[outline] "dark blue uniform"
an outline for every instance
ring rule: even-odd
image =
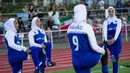
[[[79,25],[72,25],[74,24],[70,25],[70,26],[68,30],[68,35],[70,46],[72,50],[72,60],[74,68],[76,72],[77,73],[90,73],[90,68],[94,67],[97,63],[98,64],[99,61],[101,57],[101,54],[98,53],[93,50],[91,45],[90,44],[89,38],[87,32],[88,31],[90,30],[86,28],[90,28],[88,27],[92,28],[89,24]]]
[[[38,47],[34,45],[35,46],[31,45],[30,48],[32,55],[33,61],[37,71],[42,71],[44,73],[44,70],[46,66],[46,56],[49,57],[51,57],[51,53],[50,55],[51,51],[50,53],[51,47],[51,43],[49,42],[45,42],[45,39],[44,39],[46,36],[43,31],[39,30],[32,30],[31,32],[35,34],[31,36],[33,36],[33,37],[34,38],[29,41],[34,40],[34,43],[41,45],[43,44],[47,47],[44,49],[42,47]],[[29,34],[31,35],[31,33]]]
[[[5,40],[8,50],[8,61],[12,68],[12,72],[15,73],[19,73],[20,72],[21,73],[22,71],[23,61],[26,60],[27,60],[27,53],[22,50],[20,51],[14,49],[9,46],[9,42],[10,43],[6,38],[5,36]],[[19,37],[16,35],[14,35],[14,43],[17,45],[21,45],[21,43]],[[10,33],[11,33],[11,32],[10,31]],[[13,34],[12,33],[12,35],[13,35]],[[12,38],[11,37],[11,39],[12,39]],[[12,42],[11,41],[11,43],[12,43]]]

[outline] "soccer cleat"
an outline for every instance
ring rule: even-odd
[[[44,72],[40,71],[35,70],[34,73],[42,73]]]
[[[47,66],[50,67],[56,66],[56,63],[54,62],[49,62],[48,61]]]
[[[39,71],[39,73],[43,73],[45,72]]]
[[[39,73],[36,69],[34,72],[35,73]]]
[[[115,63],[116,61],[115,56],[113,54],[111,57],[112,62]]]
[[[129,68],[130,68],[130,65],[123,65],[124,67]]]

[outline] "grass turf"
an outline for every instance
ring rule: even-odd
[[[130,65],[130,61],[121,61],[123,62],[119,62],[119,73],[130,73],[130,68],[123,67],[125,66],[123,65],[127,66],[125,65]],[[92,73],[102,73],[101,70],[101,65],[98,65],[93,68],[91,70]],[[64,70],[52,72],[48,72],[51,73],[75,73],[74,69],[72,68],[73,69]],[[112,64],[110,64],[108,65],[109,69],[109,73],[112,73]]]

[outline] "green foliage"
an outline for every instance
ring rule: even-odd
[[[19,12],[23,12],[22,9],[23,9],[25,4],[20,4],[12,5],[14,4],[9,4],[7,3],[12,3],[14,1],[12,0],[2,0],[2,4],[3,3],[1,7],[0,8],[0,12],[3,13],[12,13]],[[28,2],[32,2],[32,0],[15,0],[16,3],[23,3]]]
[[[96,2],[97,1],[93,0],[92,8],[95,9],[96,9]]]
[[[78,4],[79,3],[73,3],[71,4],[64,4],[64,8],[65,6],[67,10],[73,10],[74,6]]]
[[[108,4],[105,4],[104,7],[106,10],[108,8]]]
[[[22,10],[23,6],[17,5],[5,5],[0,8],[1,9],[1,13],[13,13],[18,12],[22,12]]]
[[[2,0],[3,3],[10,3],[14,0]]]
[[[15,0],[15,2],[19,3],[22,2],[32,2],[32,0]],[[2,0],[3,3],[12,3],[13,1],[14,0]]]

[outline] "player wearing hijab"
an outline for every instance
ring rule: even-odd
[[[97,43],[94,33],[93,28],[92,29],[91,25],[87,24],[86,21],[87,13],[86,6],[83,4],[79,4],[75,6],[74,9],[74,20],[73,22],[69,27],[67,31],[67,33],[71,49],[72,49],[72,60],[73,66],[76,72],[77,73],[90,73],[90,69],[96,65],[96,63],[97,65],[101,57],[101,54],[105,54],[105,53],[104,49],[98,46]]]
[[[109,7],[108,9],[108,13],[109,15],[107,19],[106,21],[105,19],[103,26],[104,40],[107,46],[107,48],[109,48],[111,56],[111,58],[113,65],[113,73],[118,73],[118,62],[120,55],[122,47],[121,32],[121,24],[122,26],[121,20],[116,17],[115,14],[115,9],[113,7]]]
[[[32,30],[29,32],[29,38],[30,48],[32,56],[33,61],[35,66],[35,70],[34,73],[44,73],[44,70],[46,66],[45,61],[46,63],[46,55],[47,57],[47,63],[48,67],[54,66],[57,64],[51,61],[51,47],[52,49],[51,44],[50,42],[47,42],[47,40],[46,36],[45,31],[41,29],[41,22],[39,18],[38,17],[34,17],[32,21],[31,26]]]
[[[4,23],[4,27],[6,31],[5,37],[5,41],[8,49],[8,61],[12,69],[12,73],[22,73],[22,69],[23,61],[27,59],[28,57],[29,52],[30,54],[30,50],[23,46],[21,46],[20,40],[17,34],[17,30],[20,28],[18,28],[19,26],[18,22],[15,18],[11,18],[9,19]]]

